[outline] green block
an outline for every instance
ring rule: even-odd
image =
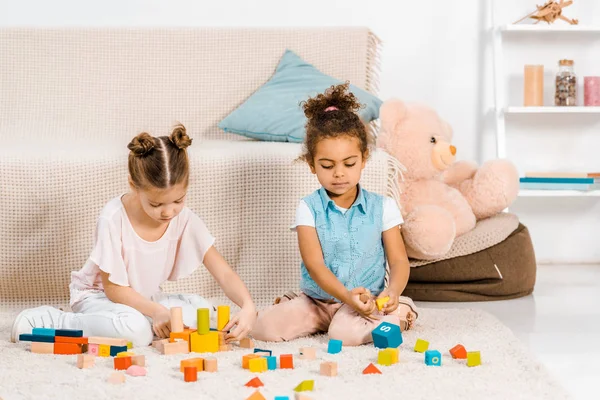
[[[312,391],[314,388],[314,380],[304,380],[306,381],[303,381],[293,390],[297,392],[308,391]]]
[[[197,333],[201,335],[207,334],[210,330],[209,319],[210,313],[208,308],[199,308],[197,311]]]

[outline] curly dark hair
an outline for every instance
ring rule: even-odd
[[[300,103],[308,120],[305,126],[306,130],[303,153],[300,159],[314,166],[314,158],[318,142],[323,139],[344,136],[354,137],[359,140],[361,152],[364,158],[368,157],[370,148],[373,142],[373,138],[356,112],[363,107],[353,93],[348,92],[349,82],[332,86],[323,93]]]

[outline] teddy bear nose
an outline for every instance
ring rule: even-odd
[[[450,146],[450,150],[453,156],[454,155],[456,154],[456,147],[452,145]]]

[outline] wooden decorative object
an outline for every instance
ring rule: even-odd
[[[578,25],[578,19],[570,19],[562,15],[562,10],[573,3],[573,0],[566,0],[554,1],[550,0],[552,1],[547,1],[544,5],[540,6],[536,5],[536,11],[532,12],[521,19],[515,22],[514,24],[518,23],[529,17],[530,18],[536,20],[535,24],[541,21],[547,22],[549,24],[554,23],[558,18],[565,21],[572,25]]]

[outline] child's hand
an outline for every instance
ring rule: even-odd
[[[228,332],[225,337],[227,343],[238,341],[246,336],[252,329],[257,317],[257,312],[253,303],[252,305],[245,306],[235,315],[223,329],[223,331]]]
[[[155,312],[151,315],[152,321],[152,328],[155,335],[160,338],[169,338],[171,329],[170,324],[170,311],[165,307],[157,303]]]
[[[352,307],[355,311],[364,317],[370,319],[376,320],[380,319],[375,313],[377,309],[375,302],[371,297],[370,292],[366,289],[362,287],[352,289],[349,293],[349,300],[347,304]]]
[[[399,302],[398,304],[399,295],[392,289],[388,288],[383,291],[382,291],[378,297],[379,298],[389,297],[389,299],[385,304],[381,311],[385,314],[388,314],[392,312],[397,309]]]

